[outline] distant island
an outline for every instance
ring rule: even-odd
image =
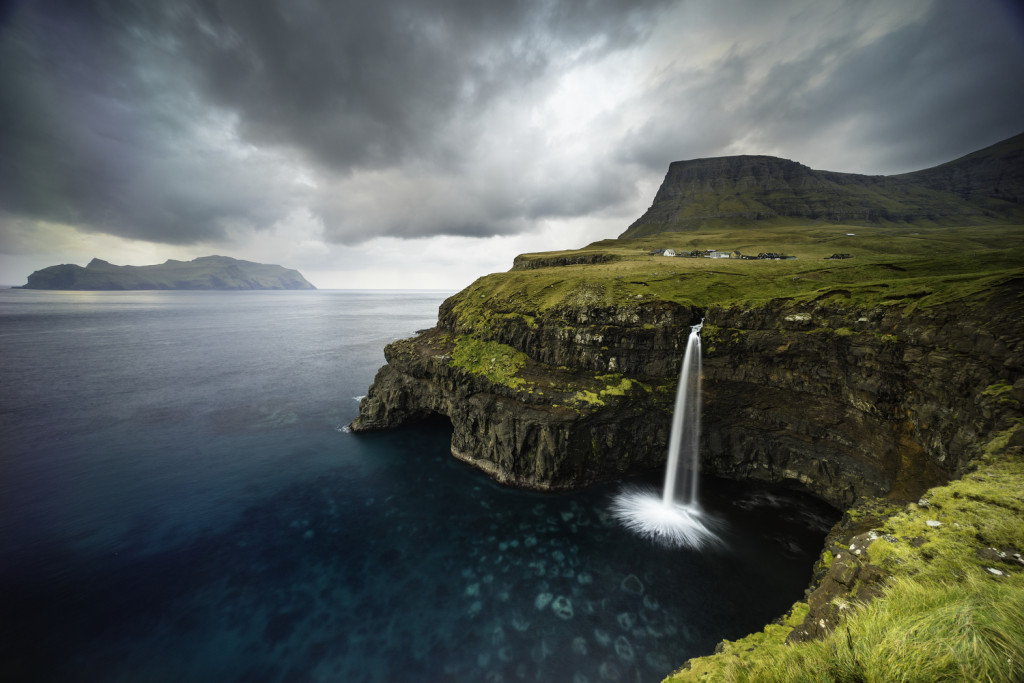
[[[120,266],[95,258],[84,268],[74,264],[55,265],[33,272],[22,289],[71,290],[310,290],[317,289],[296,270],[270,264],[263,264],[216,255],[197,258],[191,261],[168,260],[162,264],[143,266]]]

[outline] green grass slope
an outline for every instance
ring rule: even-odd
[[[843,604],[849,614],[841,626],[822,640],[787,644],[786,637],[807,611],[807,603],[797,603],[783,622],[734,642],[723,642],[715,655],[694,659],[666,680],[672,683],[696,681],[737,682],[809,682],[980,681],[1013,683],[1024,679],[1024,563],[1024,499],[1021,492],[1024,476],[1024,425],[1019,425],[993,439],[973,471],[961,479],[928,491],[920,502],[885,520],[878,530],[878,538],[867,547],[865,556],[888,573],[882,596],[866,604]]]
[[[502,318],[519,317],[529,326],[556,309],[604,307],[621,310],[640,303],[667,301],[694,306],[756,306],[781,298],[797,304],[821,301],[853,311],[889,306],[908,314],[916,309],[949,304],[973,308],[992,305],[992,290],[1017,291],[1000,285],[1024,282],[1024,225],[989,223],[953,226],[931,224],[854,226],[799,220],[761,222],[756,228],[732,226],[627,239],[603,240],[578,250],[520,255],[512,271],[482,277],[454,299],[453,310],[465,333],[483,335]],[[878,538],[862,554],[881,572],[880,596],[865,604],[836,597],[845,619],[824,639],[787,643],[787,637],[811,609],[806,601],[796,603],[786,618],[738,641],[722,643],[716,654],[692,660],[669,681],[1024,681],[1024,440],[1024,417],[1012,428],[994,437],[965,477],[927,492],[921,504],[893,508],[874,522]],[[779,261],[667,257],[648,253],[666,247],[680,252],[703,248],[746,253],[781,252],[797,258]],[[985,399],[1010,401],[1010,384],[989,386]],[[851,254],[848,260],[826,260],[833,253]],[[827,567],[834,556],[825,552],[821,561]]]
[[[777,224],[779,219],[803,219],[868,226],[894,224],[909,227],[921,222],[944,225],[1020,222],[1024,215],[1024,135],[1020,135],[961,158],[930,169],[893,176],[874,176],[814,170],[791,160],[765,156],[733,156],[672,162],[650,208],[620,236],[634,238],[662,233],[712,229],[725,226],[755,228],[763,224]]]
[[[995,225],[950,227],[920,226],[909,232],[900,228],[789,223],[750,229],[724,228],[693,233],[666,233],[645,238],[601,240],[580,250],[521,255],[514,270],[486,276],[473,283],[459,298],[456,310],[469,321],[500,315],[537,316],[556,306],[615,306],[643,301],[662,300],[702,307],[710,305],[749,305],[783,297],[801,302],[829,298],[833,304],[863,307],[899,305],[912,308],[984,295],[994,284],[1024,277],[1024,225]],[[791,260],[754,260],[668,257],[648,254],[652,249],[672,248],[679,252],[697,249],[738,250],[743,253],[778,252],[797,257]],[[600,256],[599,263],[544,267],[587,253]],[[850,253],[850,259],[826,260],[834,253]],[[529,267],[532,260],[542,267]]]

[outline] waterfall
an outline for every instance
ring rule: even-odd
[[[680,373],[671,428],[663,496],[664,505],[670,507],[676,504],[688,506],[697,504],[701,405],[701,380],[702,366],[700,333],[704,321],[691,327]]]
[[[680,374],[672,420],[664,485],[660,496],[656,491],[627,486],[618,493],[612,504],[612,514],[630,530],[666,546],[697,548],[721,542],[713,530],[717,523],[698,505],[698,487],[701,404],[701,381],[702,365],[700,332],[703,326],[703,321],[691,327]]]

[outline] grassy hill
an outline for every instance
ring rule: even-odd
[[[84,290],[145,290],[202,289],[225,290],[278,289],[316,289],[298,271],[271,264],[263,264],[220,256],[198,257],[190,262],[169,260],[162,264],[146,266],[119,266],[94,258],[86,267],[70,264],[53,266],[31,273],[24,289]]]
[[[473,285],[493,297],[509,297],[521,300],[522,308],[540,311],[583,294],[594,305],[614,305],[638,297],[660,299],[700,306],[731,303],[742,304],[782,297],[806,301],[828,298],[855,306],[893,305],[922,306],[983,294],[993,283],[1024,277],[1024,225],[995,225],[940,227],[919,224],[915,227],[828,225],[806,221],[786,224],[779,218],[772,224],[762,224],[754,228],[724,228],[623,239],[602,240],[578,250],[521,255],[511,272],[487,276]],[[744,253],[778,252],[797,257],[791,260],[753,260],[669,257],[649,254],[650,250],[672,248],[678,252],[706,249]],[[834,253],[851,254],[851,259],[826,260]]]
[[[598,241],[581,249],[520,255],[511,271],[482,277],[460,296],[453,309],[467,328],[486,330],[501,328],[502,318],[518,316],[530,322],[556,309],[574,308],[595,315],[595,309],[628,310],[635,303],[666,301],[702,308],[714,306],[754,310],[770,301],[784,299],[795,308],[815,302],[859,312],[886,307],[898,315],[942,305],[956,319],[956,310],[973,315],[1002,306],[1019,306],[1024,276],[1024,224],[986,221],[950,226],[922,219],[909,224],[882,222],[868,226],[776,217],[752,225],[708,226],[695,230]],[[1024,525],[1020,492],[1024,475],[1024,423],[1017,417],[1011,427],[986,443],[964,477],[927,491],[918,505],[888,502],[884,515],[871,513],[872,498],[848,510],[846,518],[861,531],[876,530],[856,554],[879,571],[878,598],[864,603],[843,594],[832,601],[847,617],[822,638],[793,642],[789,637],[813,609],[810,598],[796,602],[789,613],[761,631],[719,646],[715,654],[692,660],[667,680],[679,683],[687,681],[1021,680],[1024,670],[1024,636],[1019,615],[1024,607]],[[712,249],[747,254],[778,252],[797,257],[788,261],[666,257],[649,252],[668,248],[681,252]],[[825,549],[818,565],[824,573],[846,561],[854,546],[834,543]],[[1006,381],[984,389],[986,395],[1009,404],[1013,387]],[[826,260],[834,253],[850,254],[847,260]],[[835,335],[853,334],[843,327]]]
[[[892,176],[872,176],[815,170],[793,161],[767,156],[733,156],[672,162],[651,207],[620,236],[639,237],[666,232],[779,224],[777,219],[819,221],[867,226],[892,225],[910,228],[916,224],[943,225],[1018,223],[1024,221],[1024,134],[930,169]]]

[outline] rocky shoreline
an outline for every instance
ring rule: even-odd
[[[687,305],[648,296],[608,306],[581,287],[543,311],[525,304],[522,296],[499,296],[484,279],[443,303],[436,327],[386,346],[385,359],[351,427],[356,432],[395,428],[438,417],[452,422],[451,454],[505,484],[541,490],[570,489],[663,467],[678,366],[690,325],[703,320],[705,391],[702,468],[723,477],[780,483],[807,490],[848,514],[829,536],[802,612],[786,621],[785,634],[798,641],[825,637],[844,615],[834,605],[866,601],[878,595],[889,574],[863,556],[841,551],[869,543],[868,534],[931,488],[962,476],[997,433],[1015,425],[1024,403],[1024,282],[1012,278],[986,291],[983,304],[954,302],[925,307],[878,305],[867,308],[850,305],[840,296],[811,300],[772,299],[752,305]]]

